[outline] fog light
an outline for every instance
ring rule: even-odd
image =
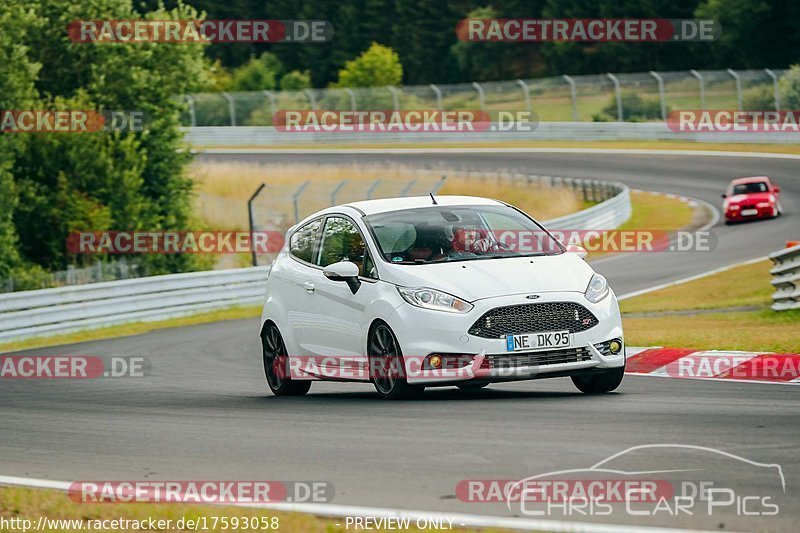
[[[428,362],[431,368],[437,369],[441,368],[442,362],[442,357],[436,354],[432,355],[428,357]]]
[[[617,354],[621,351],[622,347],[622,344],[620,340],[616,339],[609,341],[609,350],[611,354]]]

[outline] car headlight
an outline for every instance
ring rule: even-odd
[[[770,207],[770,202],[759,202],[758,204],[757,202],[757,207],[762,208]]]
[[[456,313],[466,313],[472,309],[473,305],[456,297],[444,292],[429,288],[410,288],[397,286],[397,288],[401,296],[410,304],[419,307],[427,309]]]
[[[737,210],[741,207],[737,204],[732,204],[728,207],[732,210]]]
[[[585,292],[585,296],[591,303],[596,303],[604,299],[610,292],[608,283],[605,277],[599,274],[594,274],[591,279]]]

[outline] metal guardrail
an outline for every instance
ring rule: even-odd
[[[228,127],[223,126],[184,128],[186,142],[196,147],[259,147],[303,145],[323,145],[406,144],[487,143],[564,140],[569,141],[606,141],[625,140],[652,141],[663,140],[717,143],[725,142],[797,144],[799,134],[791,131],[777,132],[675,132],[664,122],[541,122],[531,131],[491,131],[452,133],[414,132],[391,133],[353,132],[320,133],[300,132],[281,132],[270,126],[250,126]]]
[[[238,269],[184,273],[39,290],[0,294],[0,343],[118,325],[131,322],[162,320],[237,306],[262,304],[268,270],[267,265]],[[601,197],[610,198],[586,210],[545,222],[546,226],[553,229],[614,229],[629,218],[631,211],[629,187],[619,182],[546,176],[518,175],[519,180],[539,180],[554,185],[594,191]]]
[[[773,301],[772,309],[778,311],[793,309],[800,309],[800,245],[796,245],[774,253],[770,254],[769,258],[773,261],[774,265],[770,272],[774,276],[771,282],[776,290],[772,297]]]
[[[543,121],[576,121],[611,120],[624,121],[665,120],[671,109],[697,109],[780,110],[788,95],[781,93],[781,79],[788,71],[781,69],[762,69],[740,70],[726,69],[579,75],[566,75],[534,79],[413,86],[385,86],[354,88],[307,89],[295,91],[274,91],[270,90],[243,92],[200,93],[181,96],[187,104],[181,122],[186,126],[272,126],[272,117],[280,110],[337,110],[341,111],[434,109],[439,110],[478,109],[493,113],[501,110],[533,112]]]

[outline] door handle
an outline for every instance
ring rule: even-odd
[[[307,293],[312,293],[315,291],[315,287],[314,284],[309,281],[307,281],[303,284],[305,289]]]

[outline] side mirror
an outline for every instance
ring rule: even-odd
[[[358,290],[361,284],[361,283],[358,277],[359,273],[359,269],[357,265],[349,261],[341,261],[327,266],[323,270],[323,275],[328,279],[332,281],[343,282],[347,283],[352,293],[355,294]]]
[[[567,253],[574,253],[578,255],[581,259],[585,259],[588,254],[587,250],[583,247],[578,245],[570,245],[566,247]]]
[[[780,187],[776,186],[774,186],[773,189],[775,193],[780,193]]]
[[[727,198],[727,194],[723,193],[722,195],[721,193],[721,197],[724,199]]]

